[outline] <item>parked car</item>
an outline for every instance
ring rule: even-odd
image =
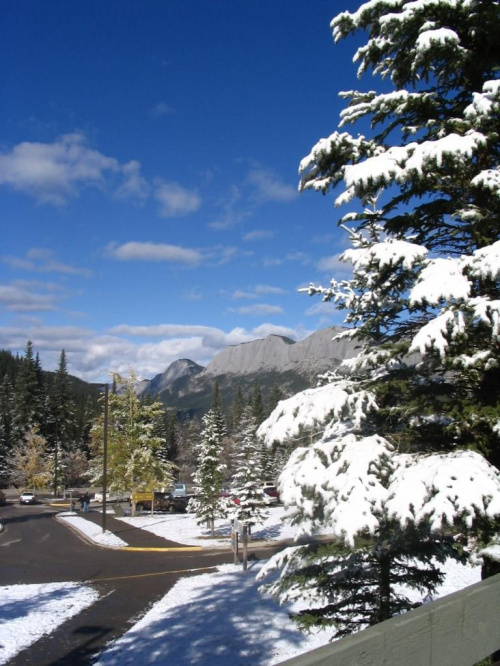
[[[177,512],[185,512],[188,504],[188,498],[176,496],[172,493],[158,492],[153,492],[154,498],[153,511],[174,513]],[[151,499],[143,499],[144,495],[150,495],[150,493],[133,493],[131,499],[136,501],[136,510],[151,510]]]
[[[279,492],[276,486],[265,486],[263,489],[264,493],[268,496],[270,502],[273,503],[277,503],[280,501]]]
[[[128,492],[119,493],[115,492],[106,492],[106,502],[109,503],[130,501],[130,493]],[[90,501],[94,501],[99,503],[103,503],[103,492],[99,493],[95,493],[94,498]]]
[[[37,503],[37,497],[35,493],[30,491],[26,491],[21,494],[19,499],[19,503],[22,504],[31,504],[33,505]]]

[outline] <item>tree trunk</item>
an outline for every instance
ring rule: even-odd
[[[379,558],[380,571],[379,584],[379,605],[377,621],[382,622],[390,618],[391,614],[390,595],[391,595],[390,576],[391,559],[389,553],[383,553]]]

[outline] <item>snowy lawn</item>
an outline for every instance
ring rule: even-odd
[[[197,524],[193,514],[144,514],[133,518],[129,517],[118,518],[119,520],[135,527],[141,528],[172,541],[186,545],[195,545],[210,548],[218,546],[228,546],[231,533],[231,524],[229,518],[215,520],[215,538],[210,537],[210,531],[203,526]],[[297,529],[283,522],[285,511],[282,506],[271,506],[269,510],[269,514],[266,520],[260,525],[253,527],[252,540],[282,540],[293,539]]]
[[[90,587],[74,583],[53,583],[49,584],[14,585],[1,588],[0,621],[0,664],[6,664],[16,654],[30,645],[43,636],[49,634],[65,621],[85,609],[97,600],[99,594]]]
[[[327,643],[331,632],[304,635],[297,631],[288,616],[289,607],[280,607],[272,600],[259,594],[256,579],[261,563],[250,562],[248,572],[243,572],[241,566],[223,565],[212,573],[181,579],[164,598],[158,602],[122,637],[113,643],[101,654],[98,664],[105,666],[131,664],[135,666],[174,663],[178,666],[230,666],[239,665],[268,666]],[[47,585],[19,585],[1,588],[0,592],[3,602],[0,608],[0,663],[4,664],[17,653],[96,600],[98,594],[90,588],[70,582]],[[182,544],[210,546],[228,544],[229,521],[217,521],[215,539],[211,539],[206,531],[197,525],[192,514],[144,516],[120,519]],[[480,567],[466,567],[450,562],[446,567],[447,578],[438,595],[448,594],[480,580]],[[287,539],[293,537],[293,529],[283,523],[283,507],[272,507],[266,522],[254,531],[254,538],[273,540]],[[61,518],[99,544],[117,547],[116,537],[109,533],[104,534],[94,524],[74,514],[59,514]]]

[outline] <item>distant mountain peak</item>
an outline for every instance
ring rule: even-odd
[[[213,386],[217,378],[226,408],[232,403],[238,387],[247,393],[256,381],[268,390],[277,381],[284,392],[296,392],[314,384],[317,376],[338,366],[342,360],[357,355],[356,345],[349,339],[333,341],[334,336],[346,329],[331,327],[316,332],[297,342],[285,336],[272,334],[264,338],[226,347],[219,352],[205,368],[188,359],[180,359],[172,363],[166,370],[149,381],[143,382],[139,389],[140,394],[150,393],[157,396],[166,404],[186,414],[202,414],[209,409],[213,398]]]
[[[141,396],[146,393],[158,394],[175,384],[181,381],[188,381],[199,373],[203,372],[204,368],[200,365],[189,359],[178,359],[169,365],[165,372],[155,376],[152,380],[147,380],[142,382],[138,392]]]

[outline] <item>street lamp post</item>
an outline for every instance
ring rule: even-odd
[[[102,520],[102,528],[103,534],[106,530],[107,489],[107,458],[108,436],[108,423],[109,401],[109,387],[108,383],[95,383],[92,385],[102,390],[104,387],[104,408],[103,439],[103,465],[102,472],[103,479],[102,483],[103,491]]]
[[[108,433],[108,418],[109,390],[107,382],[104,386],[104,413],[103,436],[103,495],[102,518],[102,532],[105,533],[106,529],[107,492],[107,455]]]

